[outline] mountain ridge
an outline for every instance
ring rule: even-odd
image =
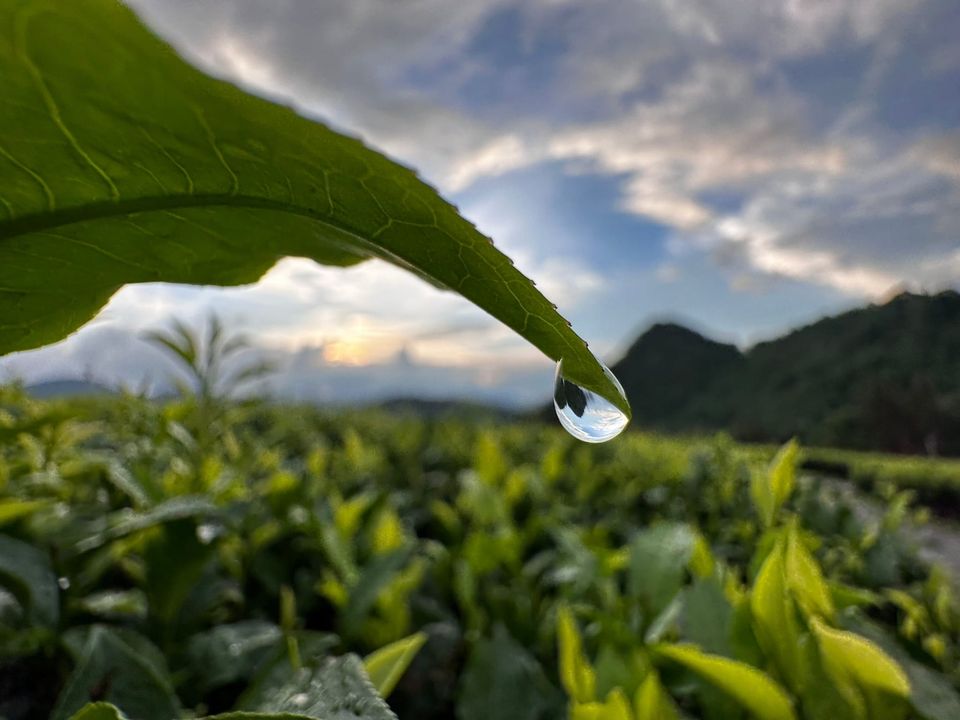
[[[632,406],[637,426],[676,432],[728,431],[739,439],[775,443],[794,436],[809,444],[910,453],[960,454],[960,294],[951,290],[929,295],[902,293],[882,304],[874,304],[821,319],[742,351],[675,323],[656,323],[639,336],[611,370],[620,378]]]

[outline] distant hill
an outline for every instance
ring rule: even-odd
[[[113,390],[96,383],[80,380],[53,380],[30,385],[25,388],[27,393],[36,398],[42,399],[104,395],[114,394]]]
[[[737,348],[710,340],[679,325],[658,324],[641,336],[611,369],[620,379],[634,409],[636,425],[674,431],[727,430],[740,439],[777,442],[796,435],[805,443],[909,453],[935,452],[960,455],[960,294],[949,290],[935,295],[901,294],[890,301],[824,319],[741,353]]]
[[[400,397],[375,403],[372,407],[380,408],[393,414],[409,415],[432,420],[453,417],[460,419],[468,418],[475,420],[504,420],[517,417],[518,413],[500,407],[462,400],[446,400],[426,399],[411,397]]]

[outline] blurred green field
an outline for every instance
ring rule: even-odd
[[[953,519],[960,519],[960,459],[912,456],[902,456],[878,453],[818,448],[809,448],[804,450],[801,461],[804,468],[851,480],[864,490],[881,495],[887,495],[891,489],[914,491],[917,502],[929,507],[938,514]]]
[[[908,492],[884,495],[883,516],[865,520],[832,484],[795,469],[797,450],[743,447],[726,438],[680,439],[633,433],[599,447],[580,444],[552,425],[420,418],[373,411],[332,411],[194,396],[159,404],[132,396],[41,402],[7,387],[0,400],[0,717],[70,717],[90,700],[111,701],[130,717],[166,719],[232,711],[296,712],[331,672],[341,673],[352,700],[307,715],[336,718],[344,708],[366,718],[628,718],[960,718],[960,611],[947,574],[922,562],[902,531],[920,515]],[[409,651],[390,674],[355,660],[399,641]],[[388,709],[366,684],[365,671],[387,697]],[[892,472],[929,466],[898,459]],[[944,477],[953,464],[928,464]]]

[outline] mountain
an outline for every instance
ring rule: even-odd
[[[52,380],[33,384],[26,387],[26,392],[32,396],[39,399],[65,398],[72,397],[105,395],[114,394],[113,390],[96,383],[80,380]]]
[[[736,346],[719,343],[706,338],[694,331],[676,324],[667,323],[654,325],[634,342],[622,360],[611,369],[620,381],[633,407],[635,423],[663,426],[684,425],[683,411],[693,399],[708,391],[714,380],[740,366],[745,360]]]
[[[672,431],[725,430],[743,440],[779,442],[795,435],[808,444],[915,453],[960,454],[960,294],[948,291],[933,295],[901,294],[891,300],[818,321],[777,339],[757,345],[744,352],[677,325],[657,324],[640,337],[612,368],[624,386],[638,425]]]

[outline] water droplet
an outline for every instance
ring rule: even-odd
[[[71,583],[68,577],[63,576],[58,578],[58,585],[62,590],[66,590],[70,588]]]
[[[562,376],[562,360],[557,364],[554,393],[554,406],[561,424],[571,435],[580,440],[591,443],[599,443],[609,441],[621,433],[629,423],[628,416],[606,398],[574,384]],[[624,398],[624,392],[618,380],[606,367],[602,366],[605,373]]]
[[[305,693],[297,693],[290,698],[290,702],[297,707],[302,707],[306,706],[309,702],[309,696]]]

